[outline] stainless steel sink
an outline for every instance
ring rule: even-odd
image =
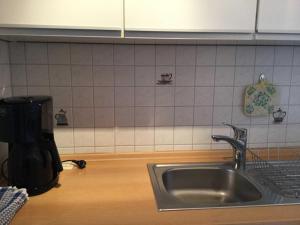
[[[262,197],[258,189],[245,178],[232,169],[226,168],[190,168],[172,169],[165,171],[162,175],[163,184],[166,191],[180,201],[187,203],[216,204],[220,205],[221,204],[240,203],[258,200]]]
[[[226,207],[234,207],[259,206],[274,204],[299,204],[299,200],[287,199],[262,186],[252,178],[243,172],[232,169],[231,165],[221,164],[210,164],[188,163],[186,164],[149,164],[148,168],[158,208],[160,211],[169,210],[177,210]]]

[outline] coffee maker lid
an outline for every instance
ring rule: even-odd
[[[18,96],[16,97],[11,97],[5,98],[1,100],[3,103],[12,104],[23,104],[34,103],[38,103],[47,101],[52,100],[52,97],[50,96]]]

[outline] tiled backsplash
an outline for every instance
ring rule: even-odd
[[[300,145],[300,47],[286,46],[202,46],[176,45],[133,45],[87,44],[35,43],[10,43],[10,55],[13,95],[51,94],[54,99],[54,114],[61,109],[66,110],[69,126],[55,128],[56,143],[62,153],[85,152],[169,151],[178,150],[194,150],[229,147],[225,144],[211,142],[210,134],[230,134],[230,130],[221,125],[224,121],[249,128],[249,145],[253,147],[275,147]],[[267,79],[277,85],[280,92],[280,107],[289,113],[282,124],[274,125],[271,118],[265,117],[252,118],[244,116],[242,112],[244,87],[258,80],[260,72],[265,73]],[[165,85],[157,85],[162,73],[173,73],[173,83]]]

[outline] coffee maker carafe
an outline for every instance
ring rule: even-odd
[[[7,164],[8,180],[9,185],[16,186],[20,188],[26,188],[29,195],[36,195],[47,191],[57,184],[59,176],[59,172],[63,170],[61,162],[54,139],[53,128],[53,107],[52,98],[48,96],[35,96],[29,97],[11,97],[0,100],[0,141],[9,143]]]

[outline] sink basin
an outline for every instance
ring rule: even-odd
[[[196,168],[188,168],[172,169],[165,171],[162,175],[163,187],[166,191],[169,194],[179,201],[189,204],[198,204],[217,205],[235,203],[240,203],[259,200],[262,196],[258,189],[244,177],[232,169],[226,168]]]
[[[157,205],[159,211],[174,210],[183,210],[194,209],[213,208],[236,207],[263,206],[269,205],[300,204],[300,198],[296,199],[292,199],[286,198],[261,185],[259,182],[246,171],[241,171],[233,170],[231,165],[223,164],[186,163],[184,164],[149,164],[148,169]]]

